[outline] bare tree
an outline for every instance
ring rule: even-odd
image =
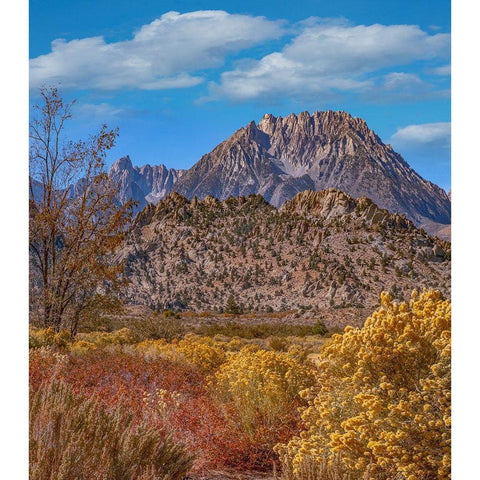
[[[125,228],[131,217],[131,203],[120,205],[115,199],[117,188],[110,180],[105,170],[105,153],[113,147],[119,130],[108,130],[105,124],[99,132],[85,141],[72,142],[65,139],[65,124],[72,118],[71,109],[73,102],[65,104],[57,88],[45,88],[40,91],[42,104],[36,107],[36,115],[30,123],[30,215],[31,305],[35,305],[44,326],[56,329],[69,328],[75,334],[81,315],[101,305],[105,306],[108,296],[104,294],[118,287],[122,266],[113,264],[109,260],[111,254],[123,239]]]

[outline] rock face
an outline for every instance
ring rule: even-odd
[[[119,192],[117,199],[122,203],[132,199],[138,202],[137,211],[141,210],[149,203],[155,204],[166,195],[170,192],[173,186],[182,175],[184,171],[171,168],[167,169],[164,165],[159,165],[151,166],[147,164],[141,167],[133,166],[129,156],[126,156],[119,159],[113,164],[109,172],[110,179],[119,184]]]
[[[221,200],[234,196],[260,194],[269,202],[277,207],[300,191],[314,188],[314,184],[310,177],[303,175],[295,177],[287,173],[281,166],[275,157],[269,153],[270,143],[270,137],[253,122],[234,133],[229,139],[219,145],[211,152],[200,159],[183,177],[174,187],[175,191],[189,198],[196,196],[201,199],[209,194]]]
[[[201,199],[209,194],[221,200],[231,196],[259,194],[274,206],[279,206],[299,192],[310,189],[318,191],[332,187],[339,189],[356,198],[363,196],[370,198],[380,207],[405,215],[419,226],[435,229],[437,224],[450,225],[450,199],[445,191],[418,175],[390,145],[385,145],[362,119],[355,118],[345,112],[323,112],[292,114],[284,118],[266,114],[258,124],[252,122],[239,130],[209,153],[205,155],[175,183],[173,190],[191,199],[195,196]]]
[[[450,292],[450,244],[428,235],[404,216],[382,209],[365,197],[357,199],[336,189],[321,191],[306,191],[299,193],[277,209],[259,195],[242,196],[221,201],[211,196],[190,200],[175,192],[169,194],[155,206],[150,204],[137,216],[114,260],[125,263],[129,284],[124,293],[127,303],[145,305],[155,309],[174,308],[200,311],[222,309],[231,293],[246,309],[262,311],[271,308],[278,311],[306,308],[370,308],[376,305],[381,291],[390,290],[398,299],[409,298],[412,289],[426,287],[437,288],[448,296]]]

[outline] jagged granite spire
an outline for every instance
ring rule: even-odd
[[[117,160],[111,167],[109,173],[110,178],[119,184],[119,192],[116,198],[122,203],[132,199],[138,202],[137,211],[145,207],[147,203],[156,203],[171,191],[172,187],[184,171],[171,168],[169,169],[163,165],[157,165],[151,166],[147,164],[141,167],[133,166],[130,158],[128,155]]]

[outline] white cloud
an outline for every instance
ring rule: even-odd
[[[401,72],[392,72],[385,75],[376,77],[369,85],[365,87],[361,93],[362,100],[368,103],[375,103],[379,104],[392,103],[401,103],[419,101],[438,98],[448,98],[451,90],[447,89],[436,88],[435,85],[420,78],[417,74]]]
[[[401,148],[435,147],[443,149],[449,149],[451,141],[451,126],[450,122],[438,122],[440,123],[417,124],[411,125],[398,129],[396,133],[391,138],[392,144]]]
[[[447,76],[451,75],[451,65],[449,64],[447,65],[446,65],[434,68],[430,70],[434,75]]]
[[[366,25],[353,26],[346,24],[316,23],[311,21],[295,39],[280,51],[268,55],[259,60],[239,63],[235,69],[222,74],[220,83],[210,83],[211,97],[216,98],[226,98],[237,101],[277,97],[284,95],[299,97],[317,95],[323,96],[348,91],[357,92],[368,91],[381,81],[381,77],[371,77],[383,69],[410,64],[414,62],[449,57],[450,47],[450,35],[441,33],[431,35],[413,25]],[[408,80],[411,88],[415,77],[408,74],[402,73],[383,79],[385,89],[391,89]],[[418,84],[423,83],[418,77]]]
[[[136,88],[149,90],[191,87],[204,81],[203,77],[192,73],[221,65],[226,55],[281,36],[284,32],[282,22],[269,20],[263,17],[232,14],[222,11],[197,11],[184,14],[169,12],[147,25],[142,26],[134,35],[131,40],[108,43],[101,36],[67,41],[59,39],[52,42],[51,52],[30,60],[30,87],[35,88],[47,84],[58,83],[65,88],[90,88],[108,90],[127,88]]]
[[[126,112],[126,110],[122,108],[116,107],[110,104],[106,103],[93,104],[91,103],[83,103],[78,105],[76,109],[79,116],[88,118],[101,119],[107,119],[116,117],[120,116]]]
[[[401,90],[415,88],[423,87],[426,83],[418,77],[418,75],[409,73],[399,72],[393,72],[385,75],[383,85],[386,90]]]

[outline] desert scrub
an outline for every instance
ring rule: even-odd
[[[108,409],[100,405],[93,399],[86,399],[77,395],[63,382],[53,381],[44,384],[30,396],[30,479],[35,480],[85,480],[94,478],[107,480],[179,480],[185,476],[192,464],[192,458],[181,446],[174,443],[169,436],[157,429],[142,423],[134,424],[132,415],[126,413],[122,407],[118,406]]]
[[[67,346],[71,339],[71,333],[67,330],[62,330],[59,332],[55,332],[55,330],[51,327],[44,329],[37,328],[33,326],[29,326],[29,348],[37,348],[50,346],[63,347]]]
[[[343,463],[340,455],[336,455],[330,458],[326,451],[323,458],[319,459],[318,456],[316,458],[306,455],[302,459],[301,464],[294,470],[290,463],[284,464],[281,473],[274,475],[275,480],[351,480],[351,477]],[[368,467],[361,479],[364,480],[370,480]]]
[[[44,382],[53,378],[61,378],[64,373],[68,370],[69,356],[60,352],[53,347],[49,346],[50,347],[31,348],[29,352],[29,384],[30,388],[34,389]]]
[[[246,346],[236,353],[232,353],[226,362],[217,371],[212,381],[212,385],[219,398],[224,402],[232,406],[243,429],[249,434],[253,434],[259,423],[269,426],[273,426],[288,420],[302,402],[300,395],[301,391],[313,385],[314,379],[314,369],[309,365],[301,362],[288,353],[273,351],[267,351],[254,346]]]
[[[113,332],[102,332],[98,331],[89,333],[80,333],[75,337],[76,341],[82,341],[90,343],[95,345],[99,347],[107,345],[126,345],[135,343],[136,339],[133,333],[130,329],[126,328],[122,328]]]
[[[196,333],[200,335],[212,336],[221,335],[228,337],[238,337],[248,339],[261,338],[265,338],[273,336],[279,337],[296,336],[300,337],[312,335],[325,335],[328,331],[323,323],[319,320],[315,325],[298,325],[287,323],[270,323],[244,324],[236,322],[227,322],[223,324],[203,325],[196,328]]]
[[[186,329],[182,322],[181,318],[178,318],[178,314],[173,315],[167,311],[162,314],[154,313],[146,317],[137,318],[126,315],[122,316],[107,316],[97,317],[94,321],[82,322],[79,328],[79,332],[85,333],[89,333],[101,331],[106,332],[113,332],[127,327],[138,342],[148,339],[157,339],[164,338],[168,341],[178,338],[182,338],[186,334]]]
[[[203,374],[213,373],[220,365],[226,361],[227,355],[217,342],[208,337],[202,337],[192,334],[187,334],[183,340],[178,341],[174,340],[170,344],[163,339],[157,340],[147,340],[137,345],[136,349],[148,356],[153,356],[158,355],[171,360],[190,365]]]
[[[450,327],[451,305],[437,291],[425,291],[419,296],[415,291],[409,304],[392,303],[390,295],[382,293],[381,306],[365,323],[364,327],[359,329],[347,327],[343,335],[334,335],[321,351],[319,361],[319,375],[315,386],[304,394],[310,403],[301,414],[307,429],[289,442],[276,448],[284,464],[300,479],[302,465],[309,457],[321,463],[326,449],[330,455],[340,454],[344,465],[353,478],[361,478],[366,470],[370,468],[369,478],[378,479],[403,478],[408,480],[445,479],[450,478]]]
[[[159,416],[162,421],[167,421],[170,413],[173,410],[177,410],[181,407],[183,400],[182,394],[174,391],[170,391],[160,388],[156,388],[153,395],[149,392],[145,391],[143,394],[143,402],[147,410]]]
[[[70,352],[75,355],[80,355],[85,354],[97,349],[98,345],[92,342],[91,342],[84,340],[80,340],[73,342],[69,347]]]
[[[40,329],[30,325],[29,330],[29,348],[36,348],[50,346],[62,348],[68,348],[78,353],[84,350],[89,350],[109,345],[127,345],[135,343],[136,339],[131,330],[127,328],[123,328],[113,332],[101,332],[99,331],[87,333],[81,333],[74,337],[71,334],[68,330],[63,330],[57,332],[52,328]]]

